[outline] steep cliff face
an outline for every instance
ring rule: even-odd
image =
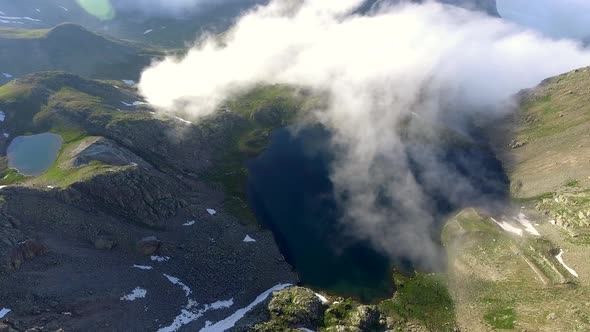
[[[441,2],[465,8],[470,9],[481,11],[486,13],[489,15],[498,17],[500,16],[497,7],[496,0],[438,0]]]

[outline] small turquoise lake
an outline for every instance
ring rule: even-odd
[[[21,174],[27,176],[37,176],[47,171],[53,164],[56,160],[62,145],[62,136],[50,133],[38,134],[40,135],[23,136],[15,137],[7,149],[8,167],[15,169]]]

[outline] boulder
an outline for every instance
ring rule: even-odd
[[[144,238],[137,243],[136,248],[138,252],[142,255],[147,256],[151,255],[157,252],[159,249],[161,245],[161,241],[159,240],[154,236],[150,236]]]
[[[372,330],[377,329],[381,326],[381,314],[377,307],[373,305],[360,305],[352,312],[349,318],[349,322],[350,326],[357,327],[363,331],[368,331]]]
[[[117,246],[118,243],[117,240],[110,236],[102,235],[97,237],[94,241],[94,245],[96,249],[101,250],[110,250]]]
[[[10,271],[18,270],[24,262],[32,260],[36,257],[44,255],[48,252],[48,248],[43,244],[35,240],[30,239],[20,243],[10,251],[7,257],[5,264],[5,268]]]

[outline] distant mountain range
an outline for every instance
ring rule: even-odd
[[[116,3],[125,4],[129,0],[113,1],[115,10],[113,19],[100,19],[88,13],[80,6],[76,0],[56,0],[52,1],[38,0],[0,0],[0,27],[6,27],[36,29],[47,29],[65,22],[71,22],[82,25],[91,30],[109,34],[118,38],[135,40],[169,48],[183,47],[186,42],[192,42],[202,30],[222,31],[230,25],[233,18],[246,8],[261,0],[225,1],[221,3],[215,3],[202,8],[198,11],[188,12],[175,17],[128,9],[122,10],[116,9],[126,7]]]
[[[0,28],[0,74],[0,83],[29,73],[52,70],[61,70],[89,77],[105,79],[120,79],[137,80],[143,67],[149,64],[152,58],[161,54],[140,45],[97,34],[75,24],[61,24],[52,29],[44,30],[29,30],[10,28]]]

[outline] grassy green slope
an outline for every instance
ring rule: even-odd
[[[495,225],[490,218],[470,209],[460,213],[448,223],[444,231],[444,240],[449,256],[449,269],[450,289],[456,304],[457,319],[462,330],[477,331],[510,330],[523,331],[584,331],[590,328],[589,302],[590,290],[589,267],[584,258],[587,254],[588,247],[572,245],[568,240],[569,235],[561,233],[558,228],[548,223],[543,223],[535,227],[542,235],[538,237],[529,235],[522,237],[504,231]],[[574,267],[579,274],[579,278],[573,276],[559,262],[556,257],[561,249],[566,250],[564,257],[567,264]]]
[[[573,186],[590,187],[590,175],[587,171],[590,161],[590,90],[590,68],[583,68],[544,81],[540,86],[523,94],[520,117],[516,132],[514,148],[509,153],[508,171],[513,184],[513,194],[519,198],[532,197],[562,190]]]
[[[140,121],[151,117],[148,112],[140,108],[126,109],[121,101],[135,101],[138,97],[132,89],[123,85],[119,89],[106,82],[93,81],[74,75],[57,72],[46,72],[27,76],[0,87],[0,108],[7,116],[2,125],[2,130],[9,133],[11,137],[48,132],[60,134],[65,141],[57,162],[47,173],[35,179],[25,178],[7,167],[5,157],[0,164],[0,185],[6,185],[25,181],[47,185],[67,185],[107,169],[101,165],[92,164],[76,170],[63,167],[70,157],[66,152],[70,151],[87,136],[99,133],[100,129],[126,121]]]

